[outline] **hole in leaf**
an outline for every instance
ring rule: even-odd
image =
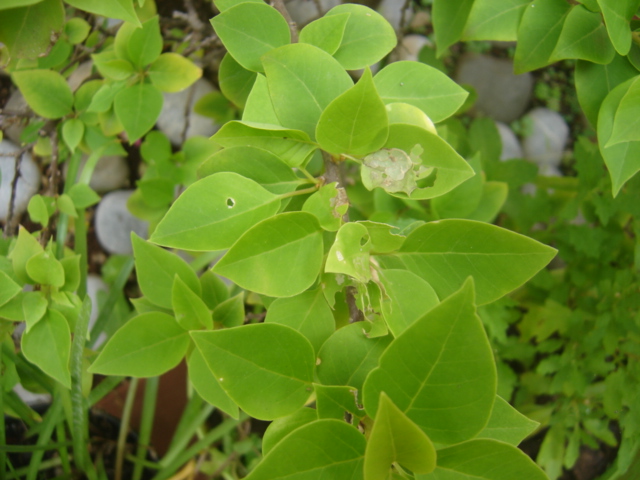
[[[362,247],[366,245],[368,243],[369,239],[369,235],[364,235],[360,240],[360,246]]]
[[[235,200],[232,198],[227,198],[226,203],[227,207],[231,209],[232,208],[235,206]]]

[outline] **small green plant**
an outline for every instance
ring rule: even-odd
[[[263,440],[263,457],[247,479],[302,478],[434,478],[451,473],[468,479],[490,469],[496,479],[515,471],[521,478],[544,479],[542,471],[514,446],[536,426],[496,395],[497,377],[493,356],[475,306],[490,303],[522,285],[548,263],[555,251],[532,240],[484,222],[493,220],[504,200],[504,184],[485,182],[477,161],[467,162],[435,132],[432,121],[443,122],[460,108],[468,94],[439,71],[421,63],[401,62],[385,66],[374,77],[368,67],[384,58],[396,45],[395,31],[376,12],[360,5],[340,5],[304,28],[294,44],[289,24],[277,10],[260,2],[218,2],[221,13],[211,23],[229,52],[220,66],[220,87],[243,111],[242,120],[227,122],[212,139],[222,148],[199,167],[200,179],[187,187],[156,226],[149,242],[133,236],[136,270],[143,298],[136,302],[138,314],[113,335],[88,371],[107,375],[158,376],[187,358],[190,382],[203,398],[236,419],[240,410],[255,418],[273,421]],[[195,252],[226,252],[200,278],[181,258],[160,246]],[[254,295],[267,314],[263,322],[246,322],[242,290]],[[240,290],[231,298],[217,274],[231,280]],[[365,69],[355,85],[346,70]]]

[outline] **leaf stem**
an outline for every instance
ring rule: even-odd
[[[305,195],[311,193],[313,193],[317,191],[319,187],[319,184],[317,184],[312,187],[282,194],[278,196],[279,199],[283,199],[301,195]]]
[[[321,182],[320,180],[314,177],[304,168],[300,166],[296,168],[307,177],[312,183],[317,184]]]
[[[130,421],[138,383],[138,378],[133,377],[130,381],[122,414],[119,434],[117,443],[115,475],[115,480],[122,480],[122,474],[126,444],[127,435],[129,431]]]
[[[137,462],[135,463],[133,475],[133,480],[140,480],[143,474],[144,464],[149,447],[153,426],[156,404],[159,382],[159,377],[147,378],[145,385],[145,390],[143,402],[141,425],[139,430],[138,443],[136,455]]]

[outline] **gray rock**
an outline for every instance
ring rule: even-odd
[[[79,65],[70,75],[67,81],[72,91],[76,91],[84,81],[88,79],[92,74],[93,61],[87,61]]]
[[[19,90],[15,90],[11,94],[3,110],[8,113],[18,115],[26,115],[31,111],[23,95]],[[3,127],[4,137],[12,141],[17,144],[20,144],[20,136],[24,128],[24,124],[21,120],[13,122]]]
[[[148,223],[141,220],[133,216],[127,208],[127,201],[133,192],[133,190],[120,190],[105,195],[97,208],[95,218],[95,226],[97,238],[102,247],[108,252],[112,254],[132,254],[132,248],[130,236],[132,231],[143,238],[147,238],[148,228]]]
[[[28,153],[23,153],[20,163],[20,174],[16,186],[14,205],[14,215],[19,216],[26,210],[28,203],[32,196],[38,192],[40,187],[41,173],[37,165]],[[0,142],[0,174],[1,178],[0,187],[0,221],[7,221],[12,191],[12,186],[15,176],[15,169],[17,158],[13,156],[5,156],[2,154],[10,154],[19,151],[19,147],[7,139]]]
[[[456,76],[456,82],[471,85],[477,92],[478,98],[474,108],[497,121],[510,122],[519,118],[524,112],[531,98],[533,87],[533,78],[530,73],[515,75],[513,71],[513,62],[508,59],[497,59],[489,56],[476,54],[465,54],[461,59]]]
[[[106,156],[99,159],[94,170],[89,184],[92,189],[99,193],[105,193],[129,186],[129,167],[125,158],[118,156]],[[79,167],[76,181],[80,176],[88,157],[84,156]],[[68,167],[65,163],[64,172],[66,178]]]
[[[526,158],[538,164],[541,174],[546,175],[555,176],[554,172],[558,172],[558,166],[560,165],[566,144],[569,136],[569,127],[561,115],[554,111],[544,108],[536,108],[527,114],[525,118],[531,123],[531,134],[524,138],[523,143],[523,151]]]
[[[205,95],[215,90],[211,83],[203,78],[187,89],[174,93],[165,93],[163,107],[156,125],[168,137],[173,144],[180,145],[188,138],[198,135],[208,137],[214,134],[219,127],[212,119],[195,113],[193,108],[197,101]]]
[[[514,132],[505,124],[500,122],[496,122],[497,127],[502,141],[502,150],[500,160],[506,160],[516,158],[524,158],[522,148],[518,139]]]
[[[397,31],[399,31],[403,20],[403,11],[407,3],[406,0],[382,0],[378,6],[377,10],[393,27]],[[410,23],[413,16],[413,9],[410,2],[409,6],[404,13],[404,26],[408,26]]]
[[[286,7],[293,21],[297,24],[298,28],[301,28],[313,20],[317,19],[332,8],[341,3],[340,0],[285,0]]]
[[[432,45],[428,38],[422,35],[415,34],[411,34],[405,36],[391,55],[392,61],[418,61],[418,56],[420,52],[425,45]]]

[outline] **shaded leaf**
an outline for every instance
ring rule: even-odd
[[[237,420],[239,416],[239,410],[237,405],[229,397],[219,384],[218,380],[208,367],[200,351],[197,348],[192,351],[187,360],[189,380],[200,396],[207,402],[223,411]]]
[[[138,315],[130,320],[111,337],[89,369],[89,372],[107,375],[121,375],[139,377],[150,377],[160,375],[175,367],[183,358],[189,345],[189,333],[177,324],[175,317],[159,312],[152,312]]]
[[[364,405],[369,416],[374,416],[378,410],[380,393],[385,392],[397,407],[422,429],[435,442],[446,444],[458,443],[472,438],[484,428],[490,416],[496,393],[497,379],[493,354],[480,320],[475,311],[473,282],[468,279],[460,289],[407,328],[403,333],[395,339],[380,358],[380,366],[370,373],[364,385]]]
[[[190,185],[174,203],[154,231],[150,240],[155,243],[169,247],[200,251],[213,251],[230,247],[249,227],[275,214],[280,207],[280,200],[255,182],[237,174],[224,172],[208,176]]]
[[[289,415],[279,418],[270,423],[265,432],[262,441],[262,449],[263,455],[267,455],[272,450],[274,446],[290,433],[300,427],[318,419],[317,410],[312,408],[304,407]]]
[[[334,15],[324,16],[315,20],[308,24],[300,31],[299,40],[302,43],[307,43],[315,46],[325,51],[331,55],[333,55],[339,47],[342,41],[347,23],[351,13],[343,13]]]
[[[228,278],[241,287],[265,295],[275,297],[288,297],[296,295],[308,289],[315,281],[321,269],[323,257],[323,246],[322,231],[317,220],[313,215],[303,212],[288,212],[262,221],[244,233],[214,267],[213,271]],[[282,262],[285,258],[290,260],[285,269]]]
[[[520,21],[526,7],[532,0],[477,0],[473,3],[462,38],[466,41],[478,40],[505,41],[513,41],[517,40],[517,32]]]
[[[155,86],[148,84],[138,84],[120,90],[115,96],[113,101],[114,111],[118,119],[122,124],[127,134],[130,143],[134,142],[140,138],[150,130],[154,125],[160,114],[163,103],[162,93]]]
[[[301,334],[290,328],[282,325],[264,323],[245,325],[240,327],[206,332],[191,332],[192,337],[209,368],[217,378],[221,386],[239,407],[255,418],[269,420],[288,415],[302,407],[311,394],[311,383],[313,376],[314,356],[312,346]],[[261,392],[256,396],[256,389]]]
[[[196,330],[204,328],[209,329],[213,328],[211,313],[201,298],[189,288],[189,286],[176,274],[172,288],[172,306],[175,313],[178,324],[186,330]]]

